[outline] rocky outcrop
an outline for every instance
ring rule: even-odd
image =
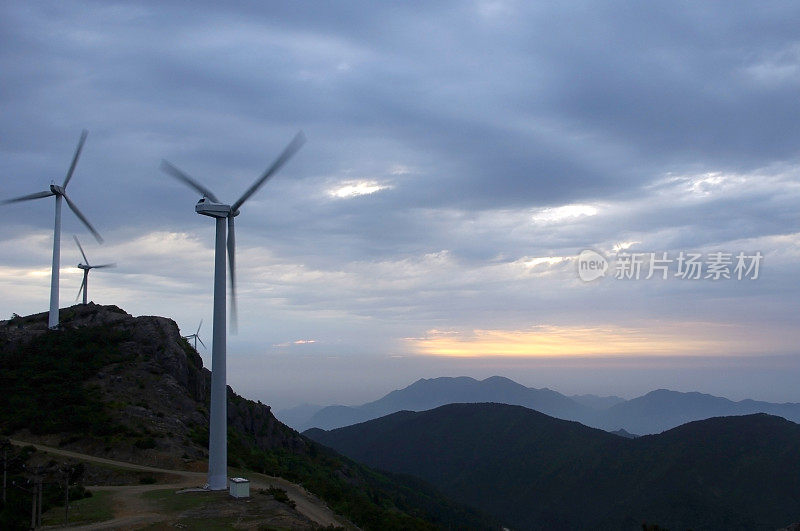
[[[84,447],[91,445],[93,451],[137,461],[161,462],[177,459],[189,461],[203,458],[206,454],[211,371],[203,367],[202,358],[180,334],[177,324],[171,319],[155,316],[134,317],[115,306],[105,306],[88,303],[62,309],[60,331],[48,331],[46,313],[0,321],[0,349],[10,349],[43,334],[69,334],[73,330],[89,327],[109,327],[121,333],[119,342],[114,346],[119,354],[118,361],[104,366],[84,384],[100,394],[116,422],[124,427],[124,434],[132,445],[106,444],[73,435],[56,441],[50,435],[50,442],[59,442],[63,446]],[[267,405],[242,398],[228,386],[228,428],[245,444],[254,444],[262,449],[283,449],[302,452],[308,444],[304,438],[275,419]]]
[[[299,435],[296,431],[286,426],[276,419],[272,413],[270,407],[261,403],[245,399],[237,395],[228,386],[228,422],[229,430],[233,430],[251,437],[257,446],[262,449],[286,449],[294,452],[308,450],[307,440]]]

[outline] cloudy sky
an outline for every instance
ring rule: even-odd
[[[187,335],[204,319],[201,336],[210,347],[214,223],[193,211],[198,194],[158,170],[166,158],[231,203],[261,174],[299,129],[309,141],[275,178],[245,205],[237,221],[240,334],[229,339],[229,382],[237,391],[280,408],[302,402],[359,404],[425,376],[502,374],[530,386],[631,397],[658,387],[782,401],[800,401],[800,332],[796,323],[800,296],[800,7],[789,3],[602,2],[535,3],[497,0],[466,2],[152,2],[1,2],[0,7],[0,197],[35,193],[63,180],[82,128],[90,133],[68,192],[105,238],[101,247],[65,209],[61,293],[62,307],[73,303],[81,278],[71,234],[81,237],[91,262],[118,262],[117,269],[92,272],[89,298],[136,314],[173,317]],[[53,199],[44,199],[0,208],[0,317],[44,311],[48,305]],[[588,248],[609,260],[606,275],[588,283],[579,277],[577,255]],[[699,254],[700,278],[682,278],[678,257]],[[716,252],[729,278],[706,278]],[[622,268],[628,261],[642,263],[640,279]],[[653,255],[667,265],[647,279]],[[759,270],[736,270],[738,254]]]

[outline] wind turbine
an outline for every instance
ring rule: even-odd
[[[235,330],[236,322],[235,262],[235,235],[234,218],[240,213],[239,208],[248,199],[299,150],[306,140],[303,133],[299,132],[274,162],[244,193],[237,201],[230,205],[224,204],[207,188],[168,162],[162,160],[162,170],[191,187],[202,195],[194,210],[199,214],[215,218],[216,225],[213,312],[211,405],[210,412],[208,481],[206,488],[210,490],[223,490],[227,488],[227,416],[226,371],[226,246],[229,261],[231,297],[231,325]]]
[[[83,280],[76,299],[83,293],[83,304],[87,304],[88,294],[87,296],[88,288],[88,274],[91,269],[113,267],[117,265],[114,263],[95,265],[90,265],[83,249],[76,235],[73,235],[74,240],[78,247],[84,259],[85,263],[80,263],[76,266],[83,270]]]
[[[6,204],[43,198],[55,195],[55,215],[52,262],[50,304],[48,326],[51,330],[57,328],[59,323],[59,278],[60,256],[61,216],[62,197],[74,213],[96,238],[98,242],[102,243],[102,238],[88,220],[66,194],[66,188],[72,177],[88,133],[85,129],[81,134],[78,145],[63,184],[59,186],[52,182],[48,190],[27,195],[3,201],[0,204]]]
[[[194,339],[194,346],[195,350],[197,350],[196,346],[198,341],[206,348],[207,348],[200,337],[199,336],[199,332],[202,325],[202,318],[197,329],[197,330],[194,334],[188,335],[183,337],[188,340],[190,339]]]

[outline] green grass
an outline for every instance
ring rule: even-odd
[[[93,491],[91,497],[75,501],[70,503],[69,517],[68,524],[76,524],[80,523],[85,524],[104,521],[112,519],[113,515],[111,497],[112,492],[108,491]],[[43,525],[62,525],[64,521],[64,507],[55,507],[42,515],[42,521]]]
[[[156,503],[160,510],[169,513],[179,513],[191,509],[199,507],[211,501],[216,497],[218,493],[206,492],[189,492],[177,494],[174,489],[160,489],[146,492],[142,494],[143,498]]]
[[[222,517],[218,518],[187,518],[178,520],[178,522],[184,529],[201,529],[204,531],[228,531],[235,528],[234,525],[241,521],[239,517]],[[152,531],[173,531],[175,527],[172,522],[158,522],[143,528]],[[273,528],[277,530],[281,528]]]

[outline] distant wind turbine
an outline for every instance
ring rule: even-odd
[[[202,340],[199,336],[199,332],[201,328],[203,320],[201,318],[197,331],[193,334],[191,334],[183,337],[188,340],[190,339],[194,339],[194,349],[197,350],[196,346],[198,341],[205,347],[203,348],[207,348],[203,341]]]
[[[300,131],[274,162],[244,193],[238,200],[231,205],[224,204],[208,189],[168,162],[163,160],[161,169],[203,195],[194,208],[198,214],[215,218],[216,224],[213,321],[212,340],[212,373],[209,441],[208,490],[223,490],[227,488],[227,427],[226,362],[226,245],[229,263],[231,296],[231,324],[234,331],[236,326],[235,239],[234,217],[239,215],[239,208],[274,174],[284,165],[305,142],[305,136]]]
[[[52,262],[50,304],[48,326],[51,330],[57,328],[59,323],[59,278],[60,256],[61,216],[62,197],[74,213],[96,238],[98,242],[102,243],[102,238],[88,220],[66,194],[66,188],[72,177],[88,133],[85,129],[81,135],[78,145],[63,184],[59,186],[51,183],[49,190],[35,193],[3,201],[0,204],[6,204],[43,198],[55,195],[55,215]]]
[[[74,240],[80,251],[85,263],[80,263],[76,266],[83,270],[83,280],[77,296],[76,297],[76,301],[83,292],[83,304],[87,304],[88,296],[87,294],[88,290],[88,275],[90,270],[102,268],[115,267],[115,263],[102,264],[98,265],[90,265],[85,253],[76,235],[73,235]]]

